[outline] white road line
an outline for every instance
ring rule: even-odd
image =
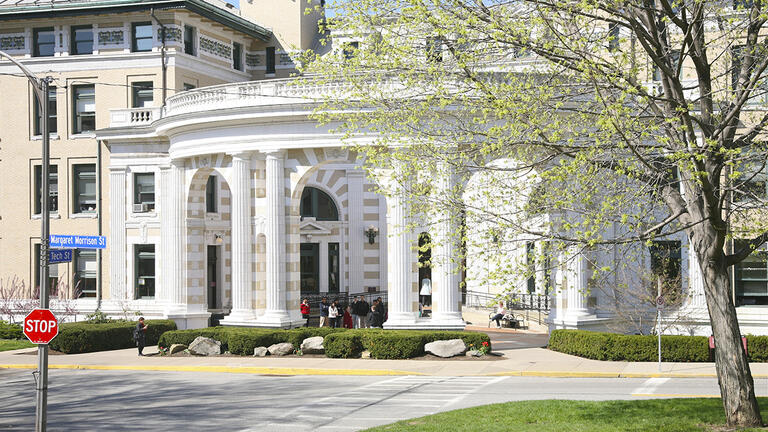
[[[654,377],[648,379],[641,385],[637,388],[632,391],[631,394],[652,394],[658,388],[665,383],[671,379],[667,377]]]
[[[508,379],[510,377],[499,377],[490,379],[483,384],[478,386],[471,391],[458,395],[449,402],[446,406],[455,404],[470,395],[477,392],[483,388],[489,385]]]

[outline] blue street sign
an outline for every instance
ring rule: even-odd
[[[106,236],[90,236],[68,235],[50,235],[49,239],[51,248],[70,248],[93,249],[106,249]]]
[[[63,263],[72,261],[73,253],[73,249],[56,249],[54,250],[49,250],[49,264]]]

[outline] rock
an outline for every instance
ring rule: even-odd
[[[168,352],[169,355],[184,351],[188,348],[186,345],[182,344],[172,344],[169,349]]]
[[[371,354],[370,351],[366,350],[361,352],[361,358],[365,359],[370,358],[371,358]]]
[[[221,352],[221,342],[208,337],[199,336],[190,344],[189,349],[192,354],[206,356],[219,355]]]
[[[262,346],[263,347],[258,347],[254,348],[254,356],[263,357],[267,355],[268,354],[268,350],[267,348]]]
[[[317,336],[304,339],[300,347],[302,353],[307,354],[324,354],[324,349],[323,344],[324,338],[321,336]]]
[[[477,350],[468,350],[465,355],[469,357],[479,357],[483,355]]]
[[[294,352],[293,344],[285,342],[286,343],[282,343],[274,344],[268,347],[268,352],[272,355],[281,356],[290,354]]]
[[[425,351],[432,354],[440,357],[447,358],[463,354],[466,350],[466,346],[462,339],[453,339],[449,340],[445,340],[430,342],[425,345]]]

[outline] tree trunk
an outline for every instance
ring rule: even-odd
[[[736,314],[736,310],[731,298],[731,285],[725,261],[725,255],[722,249],[717,247],[718,241],[696,242],[695,248],[702,272],[708,310],[715,343],[716,368],[721,395],[728,427],[762,427],[762,420],[754,390],[754,384],[746,354],[743,350],[740,331]],[[714,236],[707,233],[703,237],[711,240]]]

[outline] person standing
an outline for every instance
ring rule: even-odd
[[[359,322],[355,322],[356,328],[369,328],[368,321],[368,317],[370,313],[371,307],[367,302],[364,297],[360,296],[360,301],[358,305],[358,318]]]
[[[320,318],[319,327],[322,327],[330,325],[329,320],[329,306],[327,302],[327,298],[323,297],[321,301],[320,308]]]
[[[144,317],[140,317],[136,326],[134,330],[134,338],[137,344],[138,350],[138,356],[143,356],[143,350],[145,346],[146,340],[146,331],[148,327],[145,323]]]
[[[304,320],[305,318],[306,320],[304,327],[308,327],[309,325],[310,311],[310,307],[309,303],[308,298],[304,298],[300,306],[300,311]]]
[[[353,328],[359,328],[358,325],[359,311],[360,297],[356,296],[350,306],[350,310],[353,323]]]
[[[344,310],[343,319],[343,328],[351,329],[354,328],[354,322],[352,318],[351,311],[351,306],[347,306]]]
[[[328,308],[328,315],[327,317],[331,327],[333,328],[337,328],[337,319],[339,315],[338,305],[336,300],[335,299]]]
[[[381,320],[381,324],[386,321],[387,317],[387,309],[385,304],[382,299],[382,297],[377,297],[377,301],[378,305],[377,310],[380,315]]]

